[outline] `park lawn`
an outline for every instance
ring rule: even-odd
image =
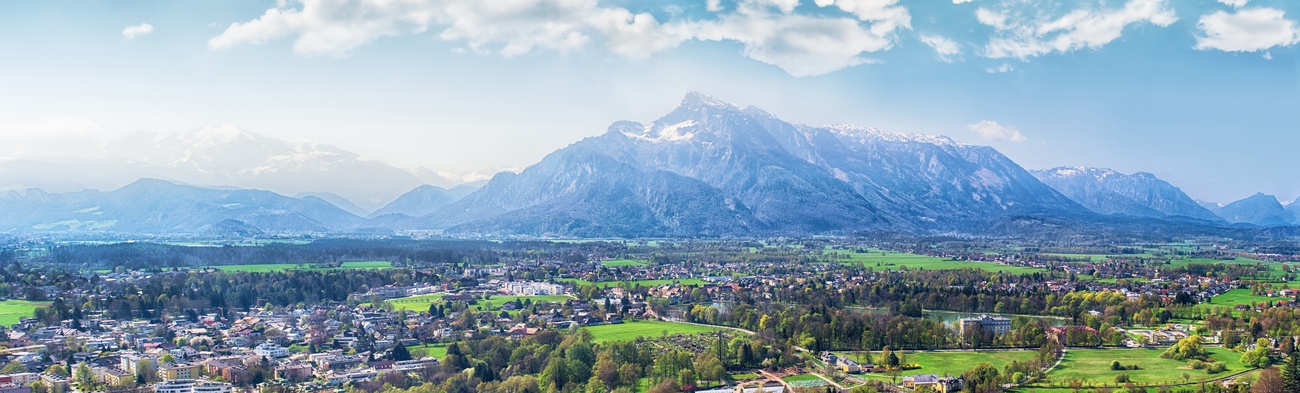
[[[648,261],[644,260],[632,259],[614,259],[612,260],[606,260],[601,262],[603,266],[612,267],[637,266],[644,266],[648,264]]]
[[[639,280],[623,281],[614,281],[594,282],[578,279],[566,278],[559,280],[582,286],[594,286],[601,288],[617,287],[621,284],[626,284],[627,287],[634,287],[638,285],[645,287],[654,287],[676,283],[683,285],[688,285],[703,286],[708,282],[697,278],[675,279]]]
[[[860,262],[866,267],[881,270],[900,270],[904,268],[911,270],[923,269],[932,270],[954,270],[966,268],[973,268],[991,272],[1000,272],[1010,274],[1025,274],[1045,271],[1045,269],[1005,265],[992,262],[981,262],[954,260],[908,253],[878,250],[865,253],[860,253],[841,250],[834,250],[841,255],[846,254],[850,257],[837,259],[835,261],[845,265],[856,265]]]
[[[385,261],[364,261],[362,262],[342,262],[338,268],[314,268],[307,264],[302,265],[296,264],[257,264],[235,265],[226,265],[208,266],[224,272],[249,272],[258,273],[273,272],[293,270],[317,270],[321,271],[336,270],[361,269],[387,269],[392,268],[391,262]]]
[[[1185,373],[1189,375],[1188,381],[1194,382],[1204,379],[1215,379],[1248,369],[1239,362],[1240,354],[1220,347],[1205,347],[1210,351],[1213,358],[1225,364],[1226,369],[1223,373],[1207,374],[1202,370],[1191,369],[1186,362],[1160,358],[1165,349],[1127,349],[1069,350],[1058,367],[1048,374],[1053,385],[1068,386],[1070,380],[1077,379],[1093,385],[1114,384],[1116,375],[1127,373],[1132,382],[1145,385],[1174,384],[1184,383],[1182,376]],[[1137,364],[1140,370],[1111,371],[1110,366],[1113,361],[1118,361],[1125,366]]]
[[[421,345],[414,345],[405,347],[411,354],[413,358],[418,359],[424,356],[431,356],[437,359],[441,360],[445,357],[447,350],[447,344],[423,344]]]
[[[798,375],[790,376],[782,378],[783,381],[790,382],[813,381],[823,381],[822,379],[814,375],[810,374],[800,374]]]
[[[679,335],[691,335],[718,331],[723,329],[713,327],[651,320],[625,322],[620,324],[612,324],[592,326],[583,328],[591,333],[594,342],[599,343],[613,341],[630,341],[640,337],[653,338],[662,336],[666,331],[669,336]]]
[[[735,374],[731,374],[730,377],[734,380],[747,380],[760,378],[759,374],[753,373],[739,373]]]
[[[538,296],[493,296],[489,299],[479,299],[476,304],[471,306],[481,309],[483,311],[499,311],[504,304],[518,299],[521,303],[530,298],[533,303],[543,302],[558,303],[562,303],[573,298],[565,295],[540,295]],[[510,310],[509,313],[513,315],[518,313],[518,310]]]
[[[923,374],[936,374],[942,376],[959,376],[979,363],[986,362],[994,366],[1000,370],[1013,361],[1028,361],[1037,357],[1037,350],[1012,350],[1008,351],[937,351],[905,352],[905,363],[921,365],[920,369],[907,370],[899,372],[898,377]],[[865,376],[879,380],[891,380],[891,375],[876,373],[870,373]],[[859,353],[842,354],[856,361],[861,358]],[[879,352],[872,352],[873,360],[878,360]]]
[[[18,323],[21,318],[29,318],[33,316],[36,309],[49,306],[51,302],[35,302],[24,300],[6,300],[0,302],[0,324],[7,327]]]

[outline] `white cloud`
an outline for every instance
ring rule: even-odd
[[[1054,52],[1067,52],[1084,48],[1097,49],[1121,37],[1124,29],[1128,26],[1145,22],[1160,27],[1167,27],[1178,19],[1167,5],[1165,0],[1130,0],[1120,9],[1090,8],[1080,8],[1055,17],[1039,13],[1028,15],[1023,13],[1009,14],[1010,9],[997,12],[981,8],[976,14],[978,22],[992,27],[999,32],[986,44],[984,56],[991,58],[1013,58],[1025,59]]]
[[[1008,27],[1007,22],[1008,16],[1004,13],[992,11],[982,7],[976,10],[976,17],[978,22],[992,27],[999,31],[1004,30]]]
[[[123,29],[121,34],[127,39],[133,39],[153,32],[154,28],[151,24],[147,23],[140,23],[142,24],[129,26]]]
[[[706,9],[711,12],[717,12],[722,11],[721,0],[706,0]]]
[[[988,140],[1001,141],[1022,142],[1026,140],[1022,133],[1014,126],[1005,126],[994,121],[990,120],[983,120],[967,126],[969,130]]]
[[[974,0],[952,0],[953,4],[960,4],[969,3],[973,1]]]
[[[1275,47],[1291,46],[1300,41],[1300,29],[1295,21],[1286,19],[1283,11],[1271,8],[1250,8],[1231,13],[1219,11],[1201,17],[1197,25],[1201,33],[1197,37],[1196,49],[1201,50],[1217,49],[1223,51],[1253,52],[1266,50]]]
[[[439,39],[465,45],[457,50],[510,57],[545,51],[565,53],[596,45],[627,58],[644,58],[690,40],[740,42],[743,56],[776,66],[795,76],[819,75],[871,61],[863,55],[892,48],[899,30],[910,29],[910,13],[895,0],[816,0],[817,6],[836,6],[843,14],[810,16],[795,12],[800,0],[738,0],[731,11],[723,12],[721,1],[706,1],[707,10],[717,13],[715,19],[659,21],[649,13],[635,13],[623,7],[601,5],[595,0],[299,0],[283,2],[252,21],[231,24],[223,33],[208,40],[208,47],[215,50],[291,37],[296,54],[342,56],[381,37],[423,33],[432,29]]]
[[[1014,71],[1014,67],[1008,63],[1004,63],[998,66],[987,68],[985,71],[988,73],[1008,73]]]
[[[1244,6],[1248,3],[1248,0],[1219,0],[1220,3],[1231,6],[1235,8],[1240,8]]]
[[[89,156],[97,153],[104,140],[113,137],[95,122],[77,117],[59,117],[43,119],[32,123],[0,123],[0,157],[61,156]]]
[[[920,40],[935,50],[942,61],[951,62],[953,57],[962,53],[962,51],[958,43],[950,39],[937,35],[921,34]]]

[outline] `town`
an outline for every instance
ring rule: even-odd
[[[0,393],[151,392],[155,393],[469,391],[494,392],[604,391],[634,392],[1011,391],[1245,391],[1288,378],[1300,325],[1292,257],[1224,246],[1157,245],[1065,252],[947,244],[846,243],[820,240],[795,242],[553,243],[457,246],[414,244],[443,250],[436,257],[312,263],[256,263],[150,267],[149,256],[118,250],[106,258],[95,244],[7,251],[0,290],[12,321],[4,330]],[[49,255],[96,255],[105,265],[72,267]]]

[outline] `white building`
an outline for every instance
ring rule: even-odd
[[[275,343],[264,343],[257,346],[254,351],[256,354],[270,358],[280,358],[289,356],[289,350]]]
[[[176,379],[159,383],[155,385],[155,393],[231,393],[233,389],[231,383],[225,383],[202,380],[186,379]]]

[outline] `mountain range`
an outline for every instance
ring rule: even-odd
[[[414,188],[426,184],[448,187],[480,181],[489,176],[481,173],[456,174],[435,172],[426,168],[402,169],[326,144],[288,141],[256,134],[228,125],[215,125],[183,133],[136,132],[96,145],[81,143],[74,156],[58,155],[53,148],[0,158],[0,190],[19,190],[38,188],[51,192],[115,189],[142,178],[168,179],[187,184],[267,190],[286,195],[329,193],[345,199],[358,208],[354,213],[366,214],[381,207]]]
[[[105,157],[60,160],[16,159],[0,161],[0,184],[11,188],[0,200],[0,233],[43,232],[244,235],[258,234],[435,231],[451,234],[599,237],[697,237],[878,233],[1012,236],[1030,231],[1069,233],[1123,229],[1197,233],[1295,225],[1299,203],[1284,206],[1273,197],[1261,194],[1223,206],[1200,204],[1174,186],[1148,173],[1125,174],[1102,168],[1064,167],[1030,172],[991,147],[965,144],[940,136],[895,133],[851,125],[813,126],[785,121],[754,107],[745,108],[692,92],[670,113],[648,123],[617,121],[602,134],[580,140],[517,172],[500,172],[479,186],[441,187],[419,176],[433,171],[398,169],[328,145],[286,142],[222,126],[187,134],[133,134],[104,145]],[[148,177],[111,191],[52,192],[16,186],[26,184],[74,185],[119,182],[130,176]],[[215,188],[210,185],[230,183],[239,188]]]

